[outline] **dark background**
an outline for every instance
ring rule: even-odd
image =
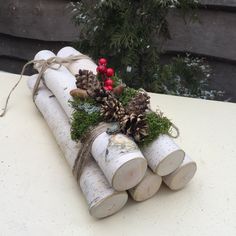
[[[173,55],[189,52],[197,56],[201,56],[206,57],[213,70],[212,69],[211,89],[226,90],[225,99],[236,102],[236,0],[202,0],[202,5],[197,12],[198,16],[198,21],[185,23],[178,10],[172,10],[169,15],[168,19],[171,35],[171,40],[167,41],[163,47],[164,52],[161,58],[162,63],[168,62]],[[39,50],[48,49],[56,53],[60,48],[66,45],[72,45],[79,37],[79,30],[73,23],[71,19],[71,14],[67,4],[71,1],[61,0],[0,0],[0,70],[7,71],[14,73],[20,73],[23,64],[32,59]],[[33,69],[28,69],[26,73],[31,74]]]

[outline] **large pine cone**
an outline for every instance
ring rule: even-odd
[[[122,119],[123,118],[125,114],[125,110],[122,104],[112,95],[108,93],[106,98],[103,99],[101,107],[101,114],[104,118],[106,121],[110,122],[114,121],[118,121]]]
[[[134,113],[137,114],[141,114],[145,112],[149,107],[150,103],[150,98],[147,93],[143,92],[139,92],[129,103],[126,107],[127,112],[130,114]]]
[[[84,89],[82,90],[87,90],[88,94],[93,97],[94,95],[95,97],[95,91],[100,91],[102,87],[100,82],[97,78],[96,75],[94,75],[92,71],[84,70],[79,70],[79,72],[76,76],[76,84],[77,88]]]
[[[125,134],[133,137],[135,141],[139,142],[143,140],[147,135],[148,137],[148,128],[147,121],[145,116],[146,115],[133,113],[129,115],[125,115],[121,121],[120,122],[121,131]]]

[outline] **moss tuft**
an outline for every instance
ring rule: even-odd
[[[84,111],[75,111],[72,115],[71,135],[72,140],[77,141],[83,137],[89,130],[91,127],[95,126],[101,121],[101,117],[99,112],[95,112],[91,114],[89,114]]]
[[[141,146],[145,146],[149,144],[157,138],[158,138],[159,135],[164,134],[168,134],[172,125],[171,121],[166,117],[165,117],[160,113],[151,112],[146,114],[147,121],[148,125],[148,131],[149,135],[141,142]]]
[[[119,100],[123,105],[123,106],[127,106],[127,105],[138,93],[138,91],[134,89],[129,87],[125,87],[122,94],[120,95]]]

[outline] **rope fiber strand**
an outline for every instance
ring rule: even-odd
[[[12,88],[9,93],[5,102],[5,104],[2,110],[2,113],[0,113],[0,117],[4,117],[7,111],[8,106],[11,96],[14,91],[18,86],[21,81],[26,69],[28,65],[34,64],[36,68],[41,68],[33,90],[32,97],[33,95],[33,101],[36,94],[37,93],[40,82],[43,78],[44,73],[48,68],[56,70],[60,69],[60,67],[64,65],[69,63],[69,64],[81,59],[87,59],[92,60],[91,58],[86,55],[80,54],[82,55],[74,55],[63,58],[55,56],[50,58],[46,60],[32,60],[26,63],[23,67],[21,72],[20,77],[16,83]],[[55,65],[59,65],[56,68]]]

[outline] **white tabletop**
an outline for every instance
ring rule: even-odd
[[[0,119],[0,235],[31,235],[56,235],[78,235],[82,236],[93,235],[99,236],[132,235],[158,235],[163,236],[168,235],[189,235],[193,236],[216,235],[236,235],[236,104],[208,101],[155,94],[151,94],[151,102],[154,109],[157,105],[179,127],[181,134],[177,141],[186,152],[197,162],[198,168],[197,174],[185,189],[177,192],[170,191],[167,187],[163,186],[156,196],[149,200],[141,203],[136,203],[130,200],[124,209],[115,215],[102,220],[96,220],[89,215],[86,203],[72,174],[62,154],[42,117],[32,102],[31,95],[26,85],[26,77],[12,96],[6,116]],[[0,72],[0,106],[2,107],[8,92],[19,76]]]

